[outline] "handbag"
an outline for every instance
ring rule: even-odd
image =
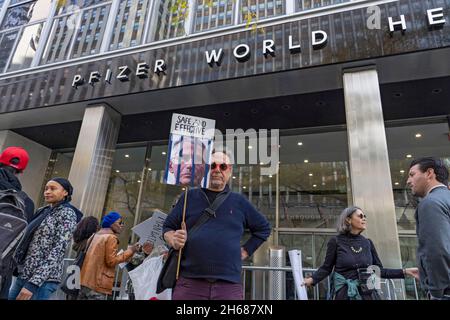
[[[79,296],[80,286],[77,287],[74,282],[74,276],[79,276],[76,272],[74,273],[66,274],[66,275],[62,282],[61,286],[61,290],[68,295],[75,297]],[[89,240],[85,249],[81,251],[74,261],[71,265],[72,266],[76,266],[80,272],[84,262],[86,254],[95,235],[94,233]]]
[[[156,292],[158,294],[162,292],[166,289],[173,289],[175,286],[177,281],[176,276],[178,264],[179,250],[171,248],[168,253],[167,258],[165,262],[158,278]],[[209,207],[205,209],[203,213],[189,232],[190,236],[212,217],[215,217],[215,212],[231,193],[232,192],[226,192],[218,194],[214,201]]]

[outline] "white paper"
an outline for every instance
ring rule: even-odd
[[[287,253],[289,253],[290,262],[293,269],[293,273],[295,285],[296,286],[297,296],[299,300],[308,300],[306,289],[306,287],[302,286],[303,280],[304,281],[301,255],[301,251],[299,250],[291,250]]]
[[[158,245],[164,245],[165,243],[163,237],[162,230],[163,224],[167,216],[166,214],[160,211],[155,210],[152,217],[146,220],[132,228],[132,231],[140,237],[139,244],[143,245],[144,243],[148,241],[152,243],[155,249]]]
[[[215,132],[215,120],[198,117],[193,116],[174,113],[172,116],[171,129],[170,133],[174,134],[186,136],[190,136],[200,138],[213,139]]]

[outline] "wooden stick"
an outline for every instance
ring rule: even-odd
[[[186,214],[187,198],[188,190],[188,186],[186,186],[186,189],[184,198],[184,202],[182,218],[182,222],[181,226],[185,225]],[[182,252],[182,248],[180,248],[179,251],[177,269],[176,276],[176,280],[178,280],[179,276],[180,265],[181,261]]]

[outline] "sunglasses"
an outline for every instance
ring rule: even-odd
[[[214,170],[215,170],[218,166],[221,171],[226,171],[230,166],[224,163],[218,164],[214,162],[214,163],[211,164],[211,169]]]
[[[368,217],[364,214],[362,213],[358,213],[360,214],[355,215],[361,219],[367,218]]]

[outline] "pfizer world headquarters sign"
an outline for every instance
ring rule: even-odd
[[[207,82],[351,61],[450,46],[450,0],[433,1],[409,0],[401,0],[380,5],[374,8],[362,8],[311,18],[300,18],[296,21],[235,33],[153,49],[142,52],[90,62],[68,67],[0,80],[0,113],[113,96]]]

